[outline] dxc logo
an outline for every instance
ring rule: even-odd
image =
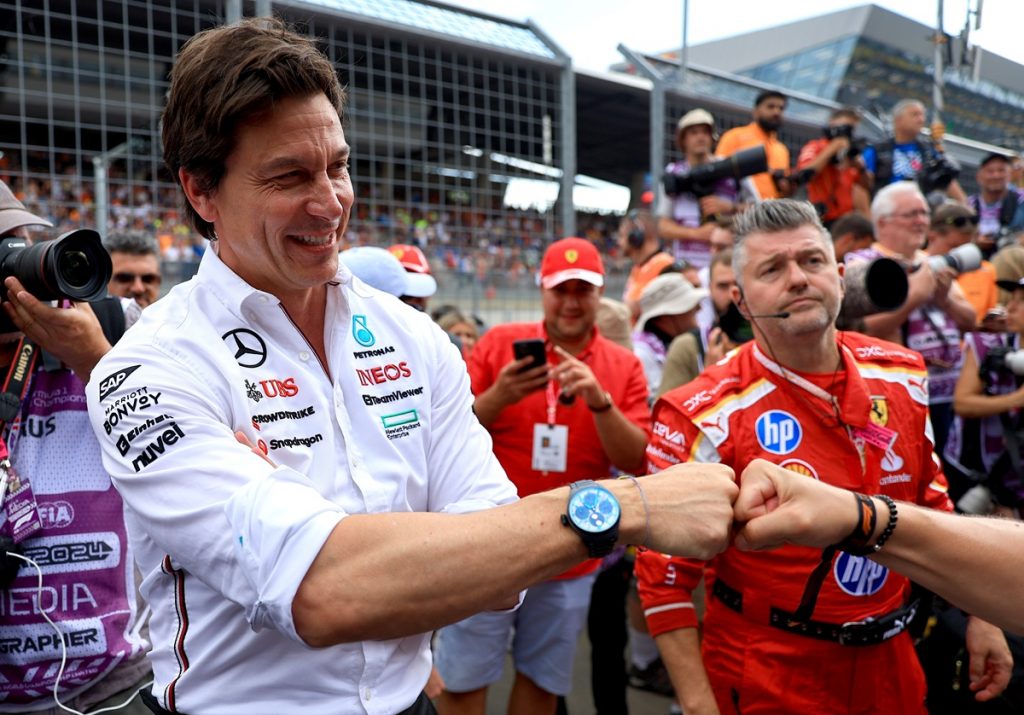
[[[790,453],[799,446],[802,436],[802,429],[799,422],[789,413],[779,410],[771,410],[758,417],[755,427],[757,438],[762,448],[773,454],[781,455]]]

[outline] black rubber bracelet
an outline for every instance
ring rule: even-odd
[[[897,525],[898,519],[898,512],[896,502],[890,497],[886,495],[876,495],[876,497],[884,502],[889,509],[889,518],[885,528],[879,537],[876,543],[871,548],[873,552],[877,553],[885,544],[892,535]]]
[[[606,404],[600,407],[596,408],[587,405],[589,410],[594,414],[606,412],[612,408],[614,404],[610,395],[608,392],[605,392]]]
[[[863,494],[854,492],[854,496],[858,507],[857,521],[853,530],[848,536],[834,545],[837,549],[853,555],[862,556],[873,553],[874,549],[869,545],[877,524],[877,509],[873,499]]]

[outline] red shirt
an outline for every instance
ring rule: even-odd
[[[860,177],[860,169],[854,166],[842,168],[833,161],[824,167],[807,184],[808,200],[817,205],[824,206],[823,221],[832,221],[853,211],[853,189]],[[813,162],[830,142],[828,138],[822,137],[806,143],[799,153],[797,168],[803,169]]]
[[[555,400],[555,424],[568,426],[567,471],[542,473],[532,469],[534,425],[547,423],[548,391],[542,389],[505,408],[487,428],[492,437],[494,453],[522,497],[585,479],[599,480],[610,477],[612,465],[601,446],[593,416],[581,397],[568,407]],[[587,364],[604,390],[609,393],[614,404],[631,422],[650,434],[650,415],[646,382],[640,362],[633,353],[601,336],[595,327],[591,341],[576,357]],[[557,365],[560,361],[547,337],[543,322],[505,324],[489,329],[475,346],[468,363],[473,395],[480,395],[493,385],[501,368],[514,360],[512,344],[515,340],[537,338],[546,340],[548,365]],[[579,576],[596,569],[598,560],[591,560],[563,575]]]

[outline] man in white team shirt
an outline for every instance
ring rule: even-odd
[[[202,32],[183,47],[174,68],[162,125],[165,160],[185,193],[187,218],[211,243],[196,277],[158,302],[96,368],[88,390],[90,417],[115,484],[123,496],[128,533],[144,576],[142,592],[152,606],[154,686],[147,699],[155,713],[430,713],[433,708],[421,692],[430,672],[429,631],[479,611],[513,606],[520,589],[566,570],[611,540],[706,557],[726,546],[736,488],[728,468],[706,465],[644,478],[643,485],[622,481],[579,486],[573,497],[589,496],[609,511],[585,515],[585,503],[568,510],[568,488],[518,500],[491,451],[491,441],[472,413],[468,380],[457,351],[429,318],[360,282],[338,263],[337,250],[354,202],[341,117],[344,97],[331,64],[308,38],[294,34],[275,20],[255,19]]]

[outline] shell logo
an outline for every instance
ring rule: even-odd
[[[819,477],[815,469],[805,461],[797,459],[788,459],[779,464],[779,466],[792,472],[819,480]]]
[[[565,253],[565,258],[568,263],[573,264],[578,260],[579,256],[578,251],[574,249],[568,249]]]

